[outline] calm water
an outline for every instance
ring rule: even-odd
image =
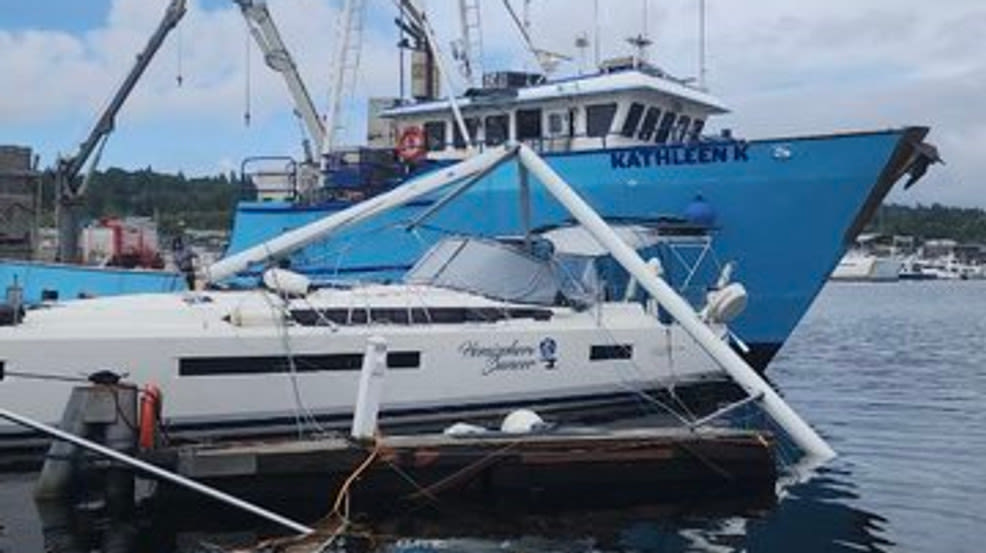
[[[773,510],[753,515],[717,514],[621,513],[574,522],[570,519],[540,522],[541,533],[507,540],[462,538],[392,544],[385,549],[404,552],[459,551],[466,553],[521,551],[575,552],[608,550],[659,551],[795,551],[982,552],[986,525],[986,282],[930,282],[886,284],[831,284],[824,291],[770,370],[772,378],[793,406],[829,439],[841,456],[812,481],[792,487]],[[45,543],[30,495],[33,475],[0,475],[0,553],[43,551]],[[246,534],[185,534],[173,539],[160,551],[210,551],[199,543],[252,538],[248,528]],[[476,527],[463,525],[447,532],[457,536],[477,535]],[[59,551],[89,551],[92,544],[61,545]]]

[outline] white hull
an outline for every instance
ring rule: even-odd
[[[842,281],[859,281],[890,282],[898,280],[902,265],[900,259],[879,257],[871,255],[851,252],[842,258],[830,277],[831,280]]]
[[[129,381],[142,385],[154,383],[163,388],[167,420],[178,425],[210,425],[292,418],[304,410],[323,416],[350,417],[356,393],[360,357],[370,336],[384,336],[396,365],[418,365],[389,369],[384,386],[383,414],[405,410],[482,407],[492,404],[619,393],[716,378],[722,376],[694,342],[678,328],[663,326],[637,303],[604,303],[582,311],[562,307],[536,308],[541,315],[550,314],[550,320],[519,317],[487,322],[310,326],[277,322],[277,296],[262,292],[219,292],[202,295],[210,301],[192,301],[180,295],[146,295],[78,301],[30,313],[21,326],[0,328],[0,349],[7,377],[0,382],[0,405],[44,422],[58,421],[72,384],[21,378],[14,374],[37,373],[77,376],[105,369],[129,373]],[[418,306],[467,306],[472,312],[510,307],[478,296],[434,288],[406,286],[378,286],[352,291],[320,290],[307,299],[292,301],[289,309],[310,310],[311,306],[347,306],[351,315],[379,306],[410,308]],[[632,344],[631,358],[591,359],[594,346],[605,357],[619,357],[612,346]],[[554,360],[541,348],[546,339],[554,342]],[[287,358],[294,358],[296,373],[285,370]],[[364,302],[353,309],[354,297]]]

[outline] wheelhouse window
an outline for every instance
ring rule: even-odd
[[[586,107],[587,123],[587,135],[590,137],[601,137],[609,134],[617,108],[617,103],[608,103],[606,104],[600,104],[590,105]]]
[[[688,133],[691,127],[691,118],[683,115],[678,120],[675,127],[674,136],[674,141],[684,142],[688,137]]]
[[[639,103],[632,103],[625,118],[621,132],[622,135],[628,138],[632,138],[635,134],[645,107]]]
[[[567,134],[566,123],[567,118],[566,114],[556,112],[548,114],[548,132],[550,136],[559,136]]]
[[[446,143],[446,125],[445,121],[431,121],[424,124],[424,129],[427,148],[430,151],[440,151],[445,149]]]
[[[654,135],[654,131],[662,111],[658,108],[651,106],[648,109],[644,118],[638,134],[638,139],[645,141],[650,141]]]
[[[471,141],[476,142],[480,122],[478,117],[469,117],[463,119]],[[463,149],[466,145],[458,125],[457,123],[453,125],[453,146],[458,149]]]
[[[517,140],[541,139],[543,135],[542,128],[542,110],[538,109],[530,109],[528,110],[517,110],[516,114],[517,130]]]
[[[701,119],[695,119],[693,123],[691,132],[690,133],[690,141],[699,141],[701,138],[701,134],[704,127],[705,121]]]
[[[660,123],[655,141],[658,143],[662,143],[667,141],[672,130],[677,114],[673,112],[667,111],[664,115]]]
[[[488,146],[495,146],[505,143],[509,137],[509,115],[496,115],[485,117],[485,144]]]

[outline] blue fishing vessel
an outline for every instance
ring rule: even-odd
[[[749,307],[732,326],[750,363],[762,369],[784,343],[850,244],[895,183],[909,175],[909,187],[937,157],[924,141],[928,128],[912,127],[852,133],[741,140],[724,130],[712,136],[706,132],[708,118],[728,111],[723,103],[708,93],[634,59],[609,64],[598,74],[548,82],[538,75],[507,73],[487,75],[485,86],[456,99],[395,102],[371,122],[370,148],[333,153],[325,180],[313,187],[296,173],[276,185],[255,183],[257,198],[237,205],[228,255],[351,205],[421,172],[434,171],[477,150],[514,140],[533,147],[606,218],[677,222],[706,227],[716,242],[712,253],[721,263],[700,264],[701,259],[683,259],[693,272],[666,273],[672,284],[701,286],[714,281],[722,263],[729,262],[749,293]],[[452,195],[453,208],[430,214],[437,198],[420,201],[323,242],[312,244],[282,263],[317,279],[397,279],[438,237],[461,232],[498,235],[518,229],[517,167],[505,165],[492,171],[468,191]],[[533,187],[531,225],[542,228],[565,223],[564,212]],[[248,283],[258,271],[240,280]]]

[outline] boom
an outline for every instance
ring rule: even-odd
[[[266,64],[272,69],[282,74],[295,104],[295,108],[306,126],[310,139],[319,148],[325,140],[326,129],[302,80],[294,60],[283,41],[264,0],[234,0],[241,10],[251,33],[264,55]],[[306,155],[311,159],[311,144],[306,144]]]
[[[116,116],[169,33],[178,23],[186,12],[186,0],[171,0],[162,20],[144,48],[137,56],[135,64],[85,140],[75,155],[61,158],[57,161],[55,172],[55,181],[58,192],[57,214],[58,232],[58,260],[65,262],[75,261],[77,256],[78,242],[77,209],[89,179],[77,185],[76,181],[83,167],[97,149],[101,150],[107,138],[114,128]]]

